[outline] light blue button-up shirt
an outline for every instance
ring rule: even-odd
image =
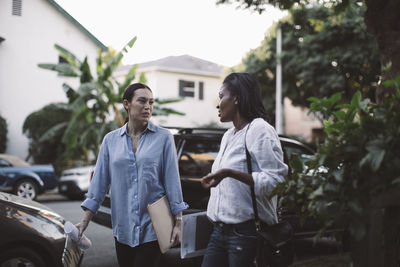
[[[183,200],[177,161],[177,155],[172,134],[167,130],[149,123],[147,128],[140,138],[136,154],[132,149],[132,141],[127,132],[127,123],[122,127],[107,134],[104,139],[100,149],[93,178],[85,201],[81,204],[82,208],[91,210],[95,214],[110,187],[113,234],[119,242],[133,247],[143,243],[157,240],[147,209],[147,205],[153,203],[166,194],[170,204],[171,212],[175,215],[188,207]]]

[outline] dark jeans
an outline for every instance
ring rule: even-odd
[[[202,263],[202,267],[251,267],[255,266],[254,262],[256,254],[257,242],[255,224],[253,220],[238,224],[231,224],[215,223],[213,232],[212,234]]]
[[[150,242],[142,244],[136,247],[131,247],[127,245],[118,242],[115,237],[115,244],[118,263],[120,267],[154,267],[158,266],[158,262],[161,254],[157,241]]]

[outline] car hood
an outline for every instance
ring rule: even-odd
[[[62,174],[72,174],[85,173],[89,172],[94,169],[95,166],[92,165],[88,166],[80,167],[69,169],[64,170]]]
[[[39,211],[46,212],[55,213],[52,209],[46,206],[35,201],[30,200],[25,198],[10,194],[2,192],[0,192],[0,201],[3,201],[26,207]]]

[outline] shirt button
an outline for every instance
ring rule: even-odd
[[[138,211],[135,211],[136,214],[138,214]]]
[[[137,195],[135,195],[134,197],[136,200],[137,196]]]
[[[137,179],[135,177],[134,182],[137,182]]]

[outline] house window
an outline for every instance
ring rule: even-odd
[[[194,83],[196,82],[192,81],[179,80],[179,96],[182,97],[187,97],[198,98],[199,100],[203,100],[204,98],[204,83],[202,82]]]
[[[68,63],[68,61],[64,58],[61,56],[59,56],[58,61],[58,63]]]
[[[12,3],[12,15],[17,16],[21,16],[22,14],[22,0],[13,0]]]
[[[191,81],[189,81],[179,80],[179,96],[182,97],[194,97],[195,95],[195,83]]]

